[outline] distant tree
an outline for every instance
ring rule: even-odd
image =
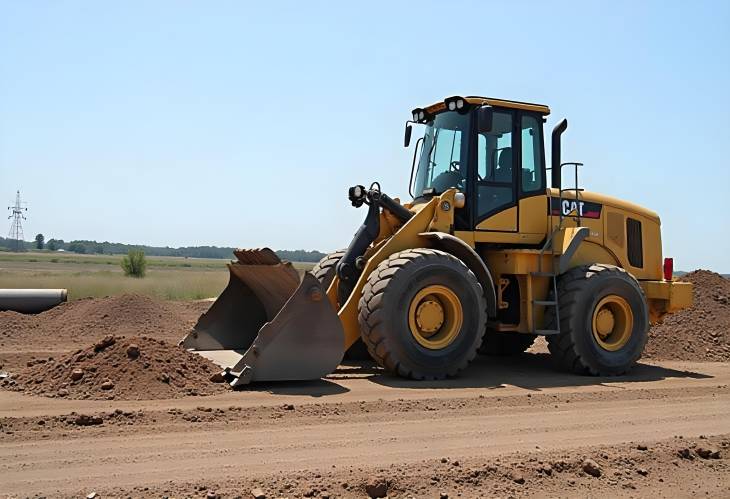
[[[103,254],[104,252],[104,246],[100,243],[96,245],[94,249],[94,253],[99,254]]]
[[[125,275],[128,276],[141,278],[145,276],[147,263],[144,251],[137,249],[130,249],[127,255],[122,258],[121,265]]]
[[[36,249],[42,250],[44,247],[44,242],[45,240],[44,235],[39,233],[35,237],[35,243]]]
[[[71,241],[68,246],[68,251],[69,251],[81,254],[85,254],[86,252],[86,246],[82,243],[78,241]]]
[[[57,240],[52,238],[48,240],[46,244],[46,248],[51,251],[55,251],[60,248]]]

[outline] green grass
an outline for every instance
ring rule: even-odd
[[[0,257],[0,288],[66,288],[69,292],[69,299],[107,296],[128,293],[134,293],[175,300],[200,299],[217,297],[228,282],[227,260],[168,257],[158,257],[148,258],[148,272],[145,278],[125,277],[120,267],[121,255],[83,255],[56,253],[2,253]],[[312,263],[294,263],[295,268],[301,272],[313,268]]]
[[[36,252],[16,253],[2,252],[0,256],[0,267],[4,263],[50,263],[84,265],[119,265],[123,255],[89,255],[60,252]],[[220,268],[224,268],[228,260],[224,259],[211,259],[176,257],[153,257],[147,256],[148,268],[157,267]]]

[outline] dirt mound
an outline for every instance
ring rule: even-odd
[[[707,270],[696,270],[682,277],[681,280],[693,283],[694,303],[692,307],[667,316],[662,323],[651,328],[649,338],[644,357],[667,360],[730,361],[730,281],[718,274]]]
[[[62,304],[48,311],[35,315],[26,315],[13,312],[0,312],[0,348],[5,350],[18,349],[44,351],[64,351],[81,347],[106,335],[142,335],[175,343],[180,340],[193,325],[199,316],[210,306],[210,302],[179,302],[158,300],[145,296],[128,294],[114,297],[80,299]]]
[[[78,399],[102,399],[143,400],[180,397],[194,395],[208,395],[225,391],[229,386],[224,383],[216,383],[220,368],[202,357],[160,340],[143,337],[117,337],[109,335],[89,347],[67,355],[57,360],[37,360],[2,382],[9,389],[37,395]]]

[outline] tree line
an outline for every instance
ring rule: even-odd
[[[213,258],[232,259],[234,248],[230,247],[205,246],[169,247],[159,247],[143,245],[134,245],[104,241],[100,242],[92,240],[79,240],[65,241],[61,239],[52,238],[47,240],[43,234],[38,234],[33,241],[25,241],[23,250],[39,250],[56,251],[61,250],[81,254],[126,254],[131,250],[142,250],[146,256],[170,256],[200,258]],[[277,255],[284,260],[304,262],[317,262],[326,255],[322,252],[314,250],[276,250]],[[15,249],[15,240],[8,239],[0,237],[0,251],[10,251]]]

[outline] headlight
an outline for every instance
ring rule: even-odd
[[[461,111],[463,110],[468,106],[464,98],[459,96],[453,96],[444,100],[444,104],[449,111]]]
[[[465,195],[460,192],[456,192],[454,198],[454,206],[457,208],[462,208],[465,206],[466,200]]]
[[[412,111],[412,113],[413,121],[419,123],[424,122],[427,118],[427,114],[425,110],[421,108],[417,108]]]

